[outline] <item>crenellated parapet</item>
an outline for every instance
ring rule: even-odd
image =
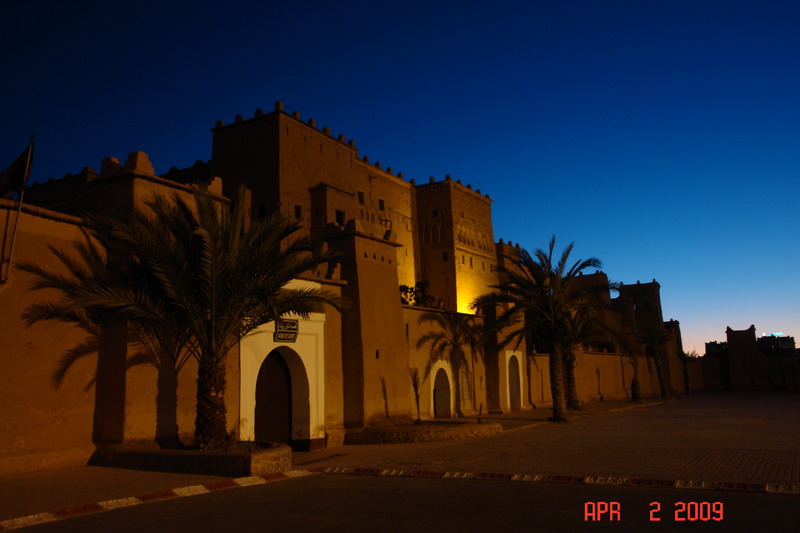
[[[275,103],[273,112],[267,114],[260,107],[255,110],[252,117],[246,118],[241,114],[236,115],[232,123],[227,124],[222,120],[217,120],[215,125],[210,131],[217,132],[234,127],[247,124],[253,121],[261,120],[278,115],[293,120],[297,126],[302,126],[306,132],[314,132],[329,141],[334,141],[341,147],[352,150],[354,158],[365,165],[369,166],[371,170],[379,172],[383,175],[389,176],[405,181],[411,185],[416,185],[416,180],[412,179],[407,180],[402,172],[396,172],[392,166],[386,166],[380,161],[372,161],[368,155],[359,156],[356,142],[353,138],[349,139],[342,133],[334,135],[329,125],[318,128],[316,119],[310,118],[304,122],[299,111],[286,112],[283,102],[279,101]],[[471,185],[467,186],[471,189]]]
[[[422,189],[429,188],[442,190],[446,188],[451,188],[466,193],[470,194],[474,197],[482,200],[489,204],[492,202],[491,198],[488,193],[482,194],[480,189],[473,189],[472,184],[463,185],[462,180],[460,179],[453,180],[451,174],[446,174],[444,179],[437,181],[435,177],[430,176],[427,183],[417,185],[418,188]]]
[[[170,194],[166,191],[172,191],[191,196],[193,190],[199,187],[213,196],[222,197],[222,180],[215,176],[201,182],[185,181],[176,181],[169,174],[163,177],[157,175],[147,153],[140,151],[131,151],[122,164],[119,157],[111,156],[106,157],[101,161],[99,173],[92,166],[86,166],[77,174],[67,174],[61,179],[50,178],[44,183],[32,185],[26,191],[26,201],[31,204],[68,214],[79,215],[86,211],[94,210],[99,206],[112,207],[123,212],[144,204],[155,194]]]

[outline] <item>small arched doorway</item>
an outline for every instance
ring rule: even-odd
[[[521,402],[521,389],[519,365],[517,357],[512,355],[509,359],[508,370],[510,410],[521,410],[522,407]]]
[[[437,372],[435,377],[433,393],[434,397],[434,418],[450,418],[451,414],[450,405],[451,405],[450,394],[450,386],[447,374],[444,369],[440,368]]]
[[[272,350],[262,364],[257,377],[256,388],[255,422],[254,426],[255,440],[259,442],[278,442],[291,445],[292,421],[292,395],[291,376],[287,363],[277,350]]]

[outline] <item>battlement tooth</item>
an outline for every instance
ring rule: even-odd
[[[103,159],[101,163],[101,175],[104,177],[112,176],[116,175],[120,172],[121,168],[120,160],[116,157],[111,157],[111,156]]]
[[[132,151],[129,155],[123,167],[123,170],[131,173],[150,176],[155,176],[155,172],[147,154],[142,151]]]

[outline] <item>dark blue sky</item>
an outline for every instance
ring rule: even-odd
[[[553,233],[563,245],[575,240],[575,256],[599,256],[612,280],[627,282],[659,280],[665,317],[681,320],[686,348],[702,352],[704,340],[724,339],[725,326],[800,335],[800,285],[794,275],[798,262],[800,143],[800,3],[792,1],[553,1],[547,2],[293,2],[288,6],[266,2],[253,6],[237,2],[35,2],[4,9],[0,30],[1,95],[0,167],[17,157],[31,134],[37,135],[34,180],[98,166],[108,154],[123,158],[132,150],[146,150],[159,173],[210,158],[210,129],[218,118],[230,123],[238,112],[249,117],[258,106],[269,111],[277,100],[356,141],[361,153],[418,180],[449,173],[493,196],[495,235],[531,248],[544,247]]]

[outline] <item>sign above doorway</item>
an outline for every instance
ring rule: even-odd
[[[277,319],[273,340],[275,342],[294,343],[297,339],[299,328],[299,321],[292,319]]]

